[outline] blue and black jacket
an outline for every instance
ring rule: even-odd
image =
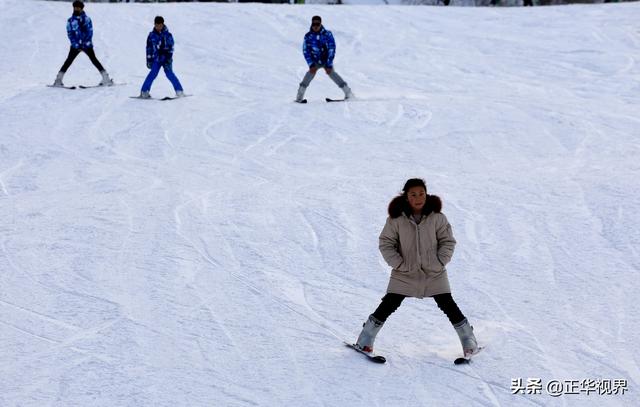
[[[321,26],[320,32],[314,32],[312,29],[305,35],[303,45],[303,53],[306,61],[309,66],[320,66],[329,68],[333,68],[333,61],[336,49],[336,45],[332,33]]]
[[[154,29],[150,32],[147,39],[146,53],[147,63],[149,67],[154,63],[159,63],[163,65],[171,64],[174,51],[174,40],[172,35],[169,31],[167,26],[165,25],[160,33]]]
[[[87,49],[93,47],[92,40],[93,33],[92,22],[83,10],[79,15],[74,14],[67,20],[67,32],[72,48],[77,49]]]

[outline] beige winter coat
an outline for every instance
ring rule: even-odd
[[[445,215],[438,212],[433,212],[423,217],[418,225],[404,213],[396,218],[388,217],[385,225],[379,237],[379,249],[386,262],[393,268],[386,293],[395,293],[418,298],[429,297],[439,294],[451,292],[445,266],[451,260],[456,242],[450,225]]]

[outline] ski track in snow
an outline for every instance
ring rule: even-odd
[[[0,370],[0,406],[84,405],[367,406],[477,405],[482,406],[639,405],[640,363],[632,348],[638,341],[637,271],[640,267],[638,137],[640,9],[637,4],[523,8],[292,6],[221,4],[87,4],[94,26],[96,55],[121,87],[74,90],[46,88],[69,52],[64,25],[71,8],[65,3],[0,0],[0,23],[7,29],[0,65],[0,341],[4,357]],[[376,343],[377,352],[389,358],[384,366],[373,364],[340,343],[356,339],[362,323],[383,297],[390,272],[376,249],[388,203],[408,177],[425,177],[431,193],[441,196],[458,243],[449,272],[454,297],[486,348],[469,366],[452,365],[461,350],[454,330],[431,299],[407,299],[385,324]],[[167,102],[132,100],[145,77],[144,42],[155,15],[164,15],[177,43],[173,67],[192,98]],[[324,98],[342,95],[324,72],[319,72],[307,92],[308,105],[291,103],[305,68],[300,46],[311,15],[320,14],[338,42],[336,68],[358,96],[353,102],[325,104]],[[626,379],[630,388],[625,395],[512,395],[511,380],[532,377],[548,380]],[[68,85],[96,84],[100,77],[85,55],[79,55],[64,79]],[[162,73],[151,90],[155,98],[174,94]]]

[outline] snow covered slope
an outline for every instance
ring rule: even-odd
[[[638,273],[640,264],[640,4],[504,9],[363,6],[345,7],[200,4],[86,4],[94,23],[96,54],[115,79],[127,85],[104,89],[71,90],[47,88],[69,51],[64,24],[71,11],[69,3],[0,0],[0,203],[0,406],[435,406],[640,405]],[[377,238],[386,218],[386,205],[409,177],[425,177],[431,193],[441,196],[459,245],[448,270],[456,300],[487,348],[470,367],[452,365],[461,348],[453,328],[431,299],[406,301],[381,330],[376,346],[390,361],[378,366],[340,344],[353,339],[384,293],[389,272],[377,250]],[[176,40],[174,68],[191,98],[166,102],[133,100],[146,74],[144,41],[156,14],[163,15]],[[347,104],[324,104],[324,96],[340,97],[340,90],[321,72],[308,90],[309,105],[291,103],[306,67],[299,47],[313,14],[321,14],[337,41],[336,68],[359,98]],[[100,77],[82,54],[65,77],[66,84],[94,84]],[[555,379],[583,393],[551,396],[546,386]],[[538,378],[542,394],[521,394],[514,384]],[[156,97],[173,94],[162,73],[151,91]],[[585,394],[599,380],[601,390],[617,383],[618,395]]]

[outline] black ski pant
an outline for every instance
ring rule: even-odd
[[[105,70],[97,58],[94,51],[92,47],[90,48],[82,49],[70,47],[68,56],[63,65],[60,69],[61,72],[66,72],[73,62],[78,55],[82,52],[86,53],[90,60],[93,64],[101,73]]]
[[[463,321],[465,317],[462,313],[453,299],[450,293],[434,295],[433,298],[440,309],[445,313],[449,320],[454,325]],[[406,297],[402,294],[388,293],[382,299],[380,304],[373,314],[375,318],[383,322],[385,322],[390,315],[398,308]]]

